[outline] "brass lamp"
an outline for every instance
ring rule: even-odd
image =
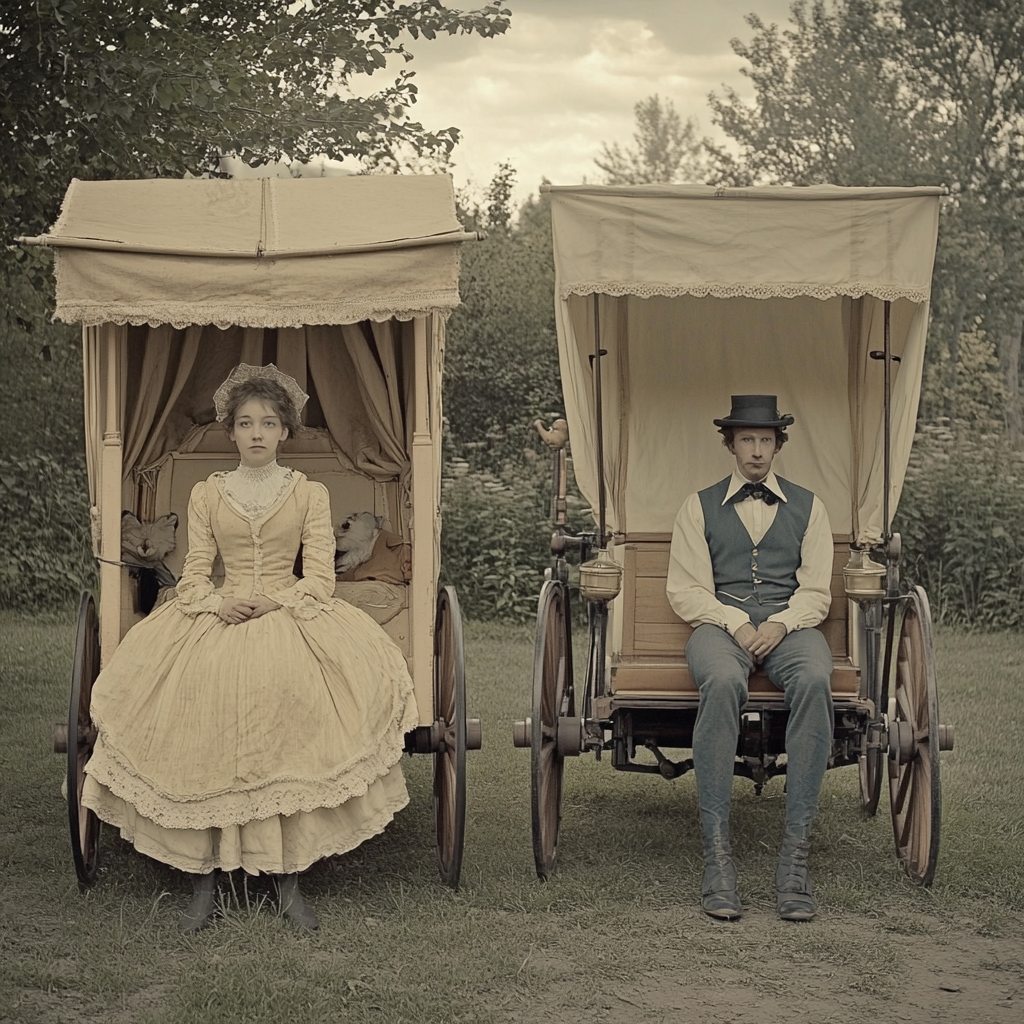
[[[580,565],[580,593],[586,600],[599,601],[609,601],[615,598],[621,591],[623,571],[622,566],[614,560],[606,547],[598,552],[597,557]]]
[[[844,584],[847,597],[853,600],[884,597],[885,593],[883,582],[886,572],[885,566],[871,559],[869,552],[863,549],[850,549],[849,560],[843,570]]]

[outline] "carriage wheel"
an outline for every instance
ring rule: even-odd
[[[456,592],[453,587],[445,587],[438,593],[434,638],[434,713],[441,726],[442,739],[435,752],[433,780],[436,838],[440,872],[443,881],[454,889],[458,887],[461,871],[465,831],[467,723],[462,621]]]
[[[864,812],[868,815],[873,817],[876,813],[880,798],[883,773],[884,752],[881,748],[870,750],[859,758],[859,773],[861,805]]]
[[[535,646],[531,735],[531,789],[533,846],[537,875],[545,881],[554,870],[560,821],[564,757],[559,748],[557,730],[559,717],[575,714],[568,588],[560,582],[548,581],[543,587],[539,600]]]
[[[895,694],[890,702],[889,727],[889,772],[892,819],[897,853],[913,883],[928,886],[933,881],[940,840],[941,801],[939,766],[940,736],[937,685],[933,656],[931,615],[927,596],[922,587],[915,587],[906,603],[897,652]]]
[[[83,591],[78,616],[66,736],[67,764],[67,802],[72,853],[80,888],[93,884],[97,873],[100,830],[100,821],[92,811],[82,805],[81,799],[85,778],[85,766],[91,756],[96,739],[96,732],[90,716],[91,691],[100,667],[99,624],[95,601],[90,591]]]

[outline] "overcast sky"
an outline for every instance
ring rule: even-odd
[[[786,23],[791,0],[505,0],[512,12],[511,27],[504,35],[490,40],[468,35],[407,42],[415,58],[407,67],[415,72],[420,97],[410,114],[429,128],[459,127],[463,138],[454,155],[456,184],[489,182],[500,162],[509,159],[518,172],[520,199],[537,188],[543,176],[560,185],[600,179],[594,162],[603,141],[629,143],[634,129],[633,105],[654,93],[672,100],[683,119],[696,116],[702,133],[720,138],[710,119],[706,96],[726,83],[747,97],[753,94],[739,70],[743,63],[730,49],[731,38],[751,39],[744,15],[753,10],[767,22]],[[474,7],[479,3],[446,0],[449,6]]]

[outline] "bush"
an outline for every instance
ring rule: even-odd
[[[935,619],[943,623],[983,629],[1024,628],[1024,453],[1014,449],[999,435],[977,435],[958,440],[942,423],[922,426],[917,434],[898,515],[894,525],[903,537],[903,572],[909,582],[921,584],[928,591]]]
[[[442,580],[458,587],[462,610],[467,618],[524,621],[534,618],[545,569],[551,565],[550,540],[552,531],[550,462],[542,457],[526,458],[517,466],[507,465],[499,475],[485,472],[471,472],[467,460],[452,459],[443,482]],[[571,492],[568,497],[570,529],[574,534],[587,527],[581,498]]]
[[[20,457],[0,459],[0,520],[3,524],[3,545],[0,551],[0,608],[39,609],[58,606],[76,600],[82,588],[95,586],[95,567],[91,553],[87,479],[83,460],[58,461],[45,454],[31,454]]]

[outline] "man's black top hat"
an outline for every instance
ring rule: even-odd
[[[730,415],[725,418],[712,420],[717,427],[787,427],[795,421],[793,416],[780,414],[777,407],[777,395],[733,395]]]

